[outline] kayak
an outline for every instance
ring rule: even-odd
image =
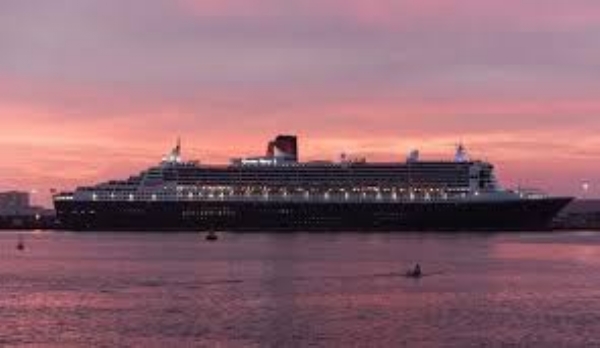
[[[407,271],[405,274],[405,277],[418,279],[419,278],[423,277],[424,275],[423,273],[419,273],[417,274],[411,271]]]

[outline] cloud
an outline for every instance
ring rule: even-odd
[[[5,0],[0,2],[0,119],[3,125],[0,145],[10,149],[0,175],[26,186],[74,185],[128,174],[154,162],[179,134],[193,154],[207,161],[225,162],[229,156],[263,153],[265,141],[278,132],[297,132],[303,137],[303,154],[312,159],[321,155],[333,159],[340,150],[362,152],[378,159],[402,159],[407,149],[418,145],[433,156],[447,154],[458,139],[470,143],[474,151],[500,163],[512,183],[517,176],[562,192],[569,192],[573,178],[597,176],[598,142],[594,140],[600,128],[600,80],[598,34],[600,30],[600,2],[588,0],[509,0],[501,2],[474,0],[391,1],[327,0],[217,0]],[[570,162],[569,166],[556,165],[558,160]],[[61,174],[61,168],[70,168],[69,174]]]
[[[350,82],[391,89],[398,85],[424,90],[442,87],[446,92],[451,83],[470,91],[486,88],[507,91],[517,83],[549,88],[545,81],[562,81],[563,91],[579,83],[598,88],[596,63],[599,52],[596,44],[597,25],[581,26],[585,18],[598,19],[599,5],[586,1],[539,1],[511,1],[500,3],[485,1],[427,1],[420,3],[405,1],[285,1],[259,0],[245,1],[141,0],[17,1],[4,1],[0,13],[0,43],[5,49],[0,58],[0,70],[24,78],[102,85],[109,89],[116,86],[140,89],[158,89],[165,93],[183,93],[187,90],[209,87],[226,88],[244,86],[271,88],[287,85],[336,87]],[[566,29],[556,24],[566,18],[577,18]]]

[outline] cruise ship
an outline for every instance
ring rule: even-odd
[[[206,230],[250,231],[500,231],[547,229],[555,215],[571,201],[571,197],[554,197],[538,192],[502,189],[496,179],[493,165],[485,161],[470,159],[463,145],[459,145],[453,158],[446,160],[421,160],[417,149],[398,162],[369,162],[364,159],[341,155],[339,161],[299,161],[297,138],[293,135],[280,135],[268,143],[266,154],[262,156],[232,159],[229,164],[214,165],[182,160],[180,142],[156,165],[126,179],[106,182],[91,186],[79,187],[72,192],[60,192],[53,197],[58,219],[64,229],[79,230],[201,231]]]

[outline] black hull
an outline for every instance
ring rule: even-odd
[[[572,198],[549,198],[545,199],[500,202],[370,203],[328,203],[199,201],[193,202],[99,202],[56,201],[55,206],[60,224],[64,229],[77,230],[186,231],[217,230],[242,231],[490,231],[541,230],[549,228],[552,220],[560,210],[570,202]]]

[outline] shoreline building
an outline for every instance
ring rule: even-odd
[[[19,191],[14,190],[8,191],[0,192],[0,229],[27,229],[52,228],[56,226],[55,211],[39,206],[35,206],[31,205],[31,193],[26,191]]]

